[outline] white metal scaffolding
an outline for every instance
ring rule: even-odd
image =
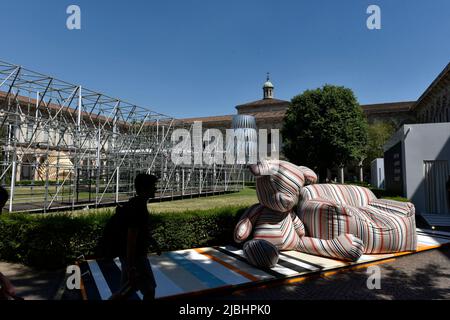
[[[181,121],[118,99],[32,71],[16,65],[0,61],[0,184],[10,192],[10,199],[6,207],[10,211],[41,211],[73,209],[88,206],[95,207],[125,200],[134,194],[133,181],[138,172],[148,172],[158,175],[160,179],[157,195],[161,199],[213,194],[241,189],[242,185],[242,166],[206,166],[202,165],[178,166],[171,161],[171,133],[178,128],[193,129]]]

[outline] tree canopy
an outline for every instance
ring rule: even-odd
[[[395,131],[395,127],[393,124],[385,122],[376,122],[368,126],[368,141],[366,149],[367,149],[366,154],[367,154],[366,163],[368,166],[372,161],[377,158],[382,158],[384,155],[383,146],[389,139]]]
[[[367,121],[351,89],[339,86],[327,85],[313,90],[308,90],[293,98],[285,116],[282,130],[283,146],[283,154],[293,163],[310,167],[319,171],[321,181],[326,177],[326,169],[344,165],[353,160],[362,161],[365,157],[368,138],[367,127]]]

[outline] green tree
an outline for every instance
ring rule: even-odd
[[[338,166],[343,166],[351,161],[361,161],[365,158],[367,139],[367,121],[351,89],[330,85],[326,85],[321,88],[307,91],[293,98],[285,116],[282,130],[283,146],[284,155],[292,162],[301,165],[305,165],[319,172],[321,182],[326,178],[326,169]]]
[[[395,131],[395,127],[393,124],[385,122],[376,122],[368,126],[368,141],[366,149],[366,154],[365,167],[369,166],[372,161],[377,158],[382,158],[384,154],[383,146],[389,139]]]

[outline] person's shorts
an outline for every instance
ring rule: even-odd
[[[154,277],[150,263],[147,257],[136,257],[135,263],[136,271],[136,290],[140,290],[143,295],[148,295],[146,294],[154,295],[155,290],[156,286],[156,282]],[[121,285],[124,285],[128,280],[128,271],[127,273],[128,266],[125,258],[120,258],[122,268]]]

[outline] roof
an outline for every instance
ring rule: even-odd
[[[266,98],[268,99],[263,99],[251,102],[245,103],[246,104],[237,105],[236,108],[247,107],[256,106],[260,106],[279,105],[288,105],[289,103],[289,101],[276,99],[272,98]]]
[[[367,114],[385,113],[388,112],[409,112],[414,104],[415,104],[415,101],[404,101],[402,102],[395,102],[385,103],[371,104],[361,105],[362,110]]]
[[[222,116],[201,117],[195,118],[188,118],[176,119],[184,123],[192,123],[195,121],[199,121],[211,123],[212,122],[225,122],[229,121],[231,123],[233,115],[226,115]],[[249,115],[253,116],[257,119],[276,119],[283,118],[286,112],[282,110],[278,111],[264,112],[257,112],[245,114],[245,115]]]
[[[68,106],[64,106],[64,103],[60,104],[54,103],[47,101],[42,100],[40,106],[40,110],[47,112],[54,112],[53,117],[57,114],[62,114],[71,115],[71,117],[77,117],[78,113],[78,110]],[[30,110],[35,110],[39,102],[37,99],[29,97],[19,95],[15,95],[11,93],[8,95],[8,93],[0,90],[0,110],[3,110],[4,105],[3,103],[8,96],[18,102],[23,105],[29,106]],[[88,125],[93,125],[100,122],[111,122],[111,126],[113,118],[112,114],[106,115],[109,112],[104,112],[105,116],[96,110],[92,109],[91,112],[81,111],[81,115],[82,119],[86,121]],[[120,119],[116,121],[118,125],[128,125],[128,122],[123,119]],[[168,118],[162,118],[161,123],[169,123],[173,118],[166,117]],[[144,126],[154,126],[154,121],[147,120]],[[148,111],[143,109],[141,110]]]
[[[255,117],[257,119],[268,119],[272,118],[276,119],[283,118],[286,112],[285,110],[282,110],[278,111],[260,112],[249,113],[245,115],[251,115]]]
[[[444,86],[448,85],[450,82],[450,61],[446,66],[441,72],[434,80],[424,92],[418,99],[416,103],[412,106],[412,110],[417,108],[424,103],[425,103],[430,94],[433,89]]]
[[[367,114],[383,113],[388,112],[410,112],[411,107],[416,101],[406,101],[402,102],[383,103],[375,104],[361,105],[363,112]],[[218,116],[204,117],[193,118],[177,119],[182,122],[187,123],[196,121],[209,122],[223,122],[232,121],[233,115],[226,115],[222,116]],[[284,117],[286,110],[280,110],[276,111],[250,112],[246,115],[251,115],[257,119],[279,119]],[[241,106],[248,106],[246,104]]]
[[[8,97],[13,98],[21,104],[28,104],[33,111],[35,109],[39,102],[37,99],[19,95],[15,95],[11,93],[8,96],[8,92],[0,91],[0,102],[2,102]],[[57,112],[60,110],[64,110],[63,112],[76,116],[78,111],[72,108],[53,103],[49,103],[45,101],[41,101],[41,105],[40,106],[41,110],[46,111],[46,109]],[[100,115],[91,115],[93,120],[102,120],[104,121],[110,119],[108,117]],[[81,115],[83,117],[90,116],[90,114],[82,110]],[[0,105],[0,109],[2,109],[2,105]]]
[[[193,123],[194,121],[211,122],[221,122],[232,121],[232,119],[233,115],[224,115],[220,116],[216,116],[202,117],[190,118],[186,118],[178,119],[178,121],[180,121],[184,123]]]

